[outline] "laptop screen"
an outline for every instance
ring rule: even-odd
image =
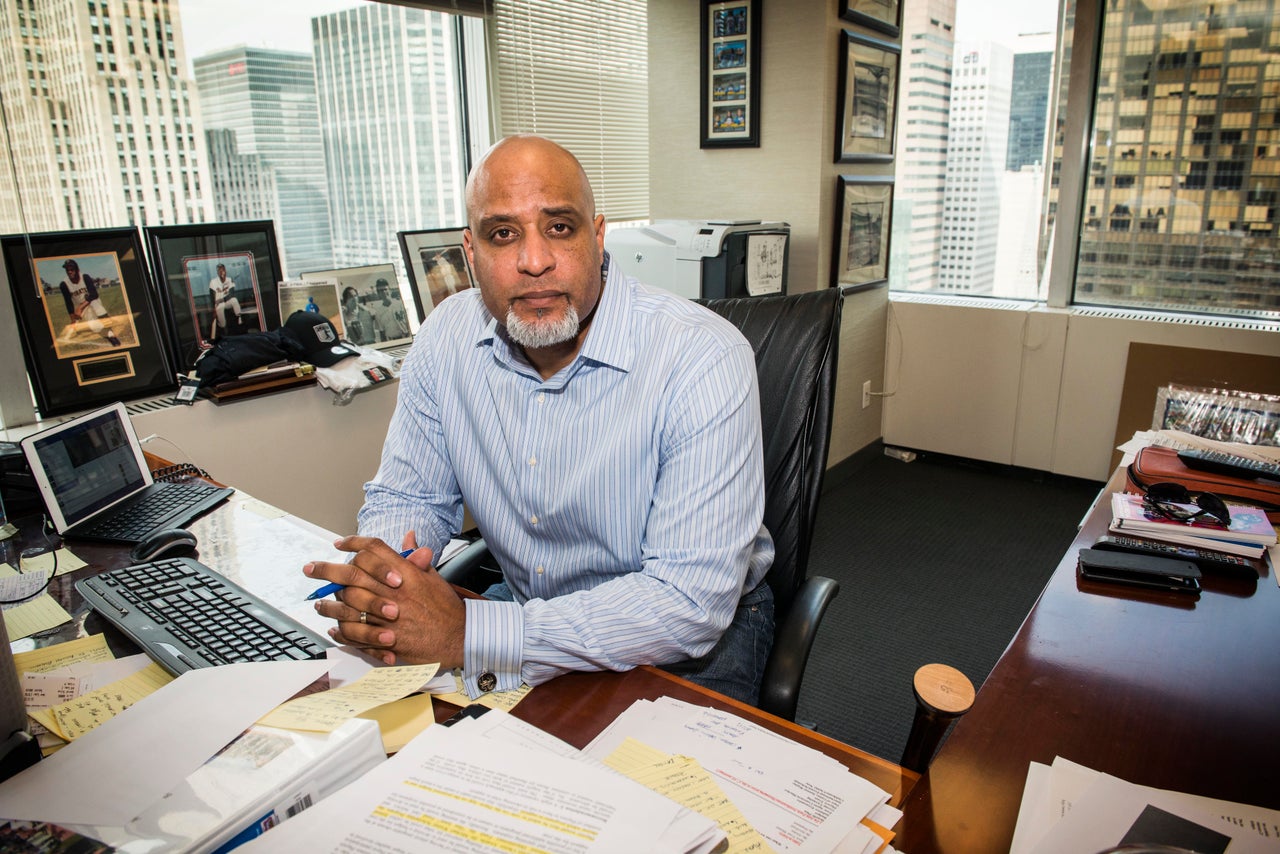
[[[113,407],[69,422],[29,441],[49,487],[45,495],[50,504],[56,503],[65,529],[103,509],[147,485],[146,474],[139,464],[129,428],[119,407]]]

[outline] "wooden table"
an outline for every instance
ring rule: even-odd
[[[1105,490],[1029,615],[978,693],[973,708],[958,723],[921,780],[909,793],[895,846],[911,854],[1009,851],[1029,762],[1051,763],[1057,755],[1131,782],[1271,808],[1280,808],[1280,607],[1280,588],[1271,570],[1254,580],[1205,573],[1200,597],[1077,581],[1076,553],[1104,533],[1110,519],[1109,492]],[[1119,487],[1114,477],[1107,490]]]

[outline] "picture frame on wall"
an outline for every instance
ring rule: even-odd
[[[840,18],[870,28],[894,38],[900,37],[902,20],[902,0],[841,0],[840,9]]]
[[[300,277],[302,281],[322,284],[335,283],[339,301],[340,322],[334,322],[340,334],[352,343],[376,349],[383,349],[413,342],[408,310],[392,263],[345,268],[304,272]]]
[[[901,50],[899,46],[882,40],[842,30],[839,58],[838,102],[840,111],[837,123],[836,162],[889,161],[893,160],[896,129],[897,93]]]
[[[760,147],[761,0],[701,0],[701,75],[700,144],[702,148],[729,147]]]
[[[199,356],[223,338],[256,332],[269,332],[281,327],[277,289],[282,276],[274,225],[270,220],[149,227],[143,229],[151,252],[153,271],[162,298],[173,342],[173,357],[180,370],[190,370]]]
[[[140,235],[135,227],[5,236],[1,239],[25,360],[40,415],[52,416],[174,390],[178,387],[163,311],[149,277]]]
[[[871,176],[839,176],[836,227],[834,233],[834,253],[832,267],[832,285],[838,287],[870,285],[887,280],[893,199],[893,177]]]
[[[476,286],[476,281],[463,246],[463,228],[437,229],[399,232],[398,237],[420,322],[444,299],[456,292]]]

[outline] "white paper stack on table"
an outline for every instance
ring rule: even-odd
[[[1107,850],[1123,843],[1164,844],[1188,850],[1248,854],[1280,851],[1280,811],[1137,785],[1058,757],[1051,766],[1031,762],[1010,854],[1074,854]]]
[[[463,717],[449,727],[430,727],[394,756],[325,801],[323,809],[308,810],[238,850],[243,851],[357,851],[446,850],[456,852],[510,850],[557,852],[712,852],[725,838],[725,833],[712,821],[605,767],[586,761],[575,748],[497,709],[476,718]]]
[[[883,848],[902,812],[886,804],[890,794],[856,775],[832,758],[732,714],[663,697],[655,701],[638,700],[583,750],[584,755],[602,761],[628,739],[698,760],[750,824],[775,851],[825,851],[874,852]]]

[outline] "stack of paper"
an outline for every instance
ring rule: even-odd
[[[1280,851],[1280,811],[1136,785],[1057,757],[1051,767],[1032,762],[1030,766],[1010,854],[1073,854],[1106,850],[1122,844],[1156,844],[1196,851],[1224,851],[1233,854]]]
[[[834,759],[727,712],[688,704],[669,697],[654,701],[638,700],[583,750],[584,755],[603,761],[630,740],[673,754],[691,757],[702,766],[753,828],[774,851],[824,851],[875,852],[883,849],[902,813],[886,803],[890,794],[852,773]]]
[[[477,718],[463,718],[449,727],[430,727],[397,754],[325,801],[324,809],[307,811],[245,846],[241,851],[353,851],[446,850],[455,852],[509,850],[557,852],[711,852],[726,838],[716,823],[604,767],[582,761],[576,749],[498,710],[491,710]]]

